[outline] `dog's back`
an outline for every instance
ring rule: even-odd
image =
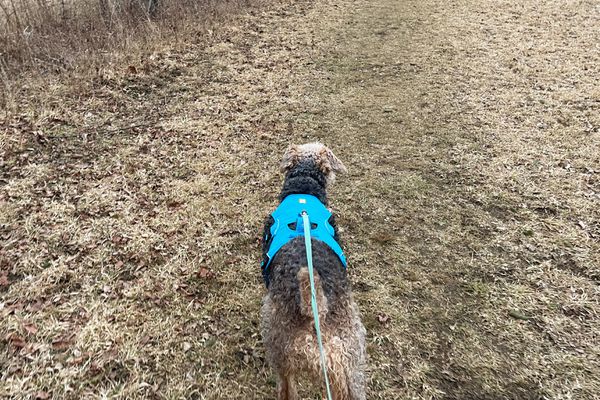
[[[276,299],[289,304],[294,304],[291,314],[297,314],[302,303],[298,297],[299,290],[297,277],[300,270],[307,268],[306,250],[303,236],[294,239],[281,249],[273,261],[269,273],[269,279],[271,283],[269,289],[272,296]],[[319,277],[327,302],[329,310],[335,315],[338,309],[344,305],[349,294],[349,285],[345,269],[334,252],[324,243],[313,238],[311,242],[312,246],[314,268],[316,272],[315,276]]]

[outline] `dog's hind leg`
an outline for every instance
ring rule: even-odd
[[[365,381],[365,377],[363,372],[358,370],[354,371],[353,375],[349,375],[349,378],[347,382],[349,395],[348,398],[350,400],[366,400]]]
[[[342,361],[343,359],[343,355],[339,346],[331,346],[328,350],[328,374],[332,397],[335,400],[349,400],[349,392],[348,381],[346,373],[346,369]]]
[[[358,374],[348,378],[341,376],[338,377],[334,375],[331,376],[332,398],[335,400],[366,400],[366,394],[364,386],[364,382],[362,374]],[[323,392],[323,398],[327,398],[326,393],[326,389]],[[354,381],[354,379],[358,379],[358,381]]]
[[[332,396],[333,400],[350,400],[349,394],[349,390],[346,379],[342,376],[337,376],[334,374],[330,374],[330,381]]]
[[[337,337],[330,342],[328,357],[328,371],[332,392],[333,399],[338,400],[366,400],[364,364],[364,355],[361,350],[360,344],[357,343],[356,349],[352,346],[348,347],[348,343],[341,343]],[[359,354],[352,354],[355,350]]]
[[[279,374],[278,391],[278,400],[297,400],[298,398],[295,381],[293,376],[286,372]]]

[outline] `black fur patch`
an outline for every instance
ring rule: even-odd
[[[295,194],[303,194],[312,195],[318,198],[323,204],[327,205],[326,190],[326,177],[313,160],[308,159],[300,162],[287,172],[281,193],[278,200],[283,201],[288,195]]]

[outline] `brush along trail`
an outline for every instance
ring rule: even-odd
[[[600,32],[597,27],[600,9],[594,1],[458,1],[337,0],[309,2],[283,2],[256,9],[213,31],[208,45],[191,38],[158,44],[152,52],[135,51],[88,74],[73,72],[23,81],[0,125],[0,398],[262,399],[275,397],[274,378],[266,364],[258,327],[260,300],[264,292],[259,270],[262,220],[274,207],[282,179],[277,164],[287,144],[321,140],[333,149],[350,171],[332,186],[330,197],[349,261],[349,272],[368,333],[369,399],[596,399],[600,390],[600,151]]]

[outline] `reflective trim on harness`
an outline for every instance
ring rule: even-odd
[[[268,245],[268,249],[265,260],[261,264],[263,276],[268,285],[268,269],[269,265],[279,250],[286,244],[293,239],[299,236],[304,236],[304,229],[302,217],[302,212],[307,212],[310,216],[311,228],[311,236],[327,244],[337,255],[345,268],[348,266],[342,248],[334,238],[335,232],[333,226],[328,222],[332,215],[330,211],[321,203],[317,197],[311,195],[295,194],[287,196],[274,211],[271,215],[274,221],[270,229],[270,237],[264,238],[265,241],[269,241]]]

